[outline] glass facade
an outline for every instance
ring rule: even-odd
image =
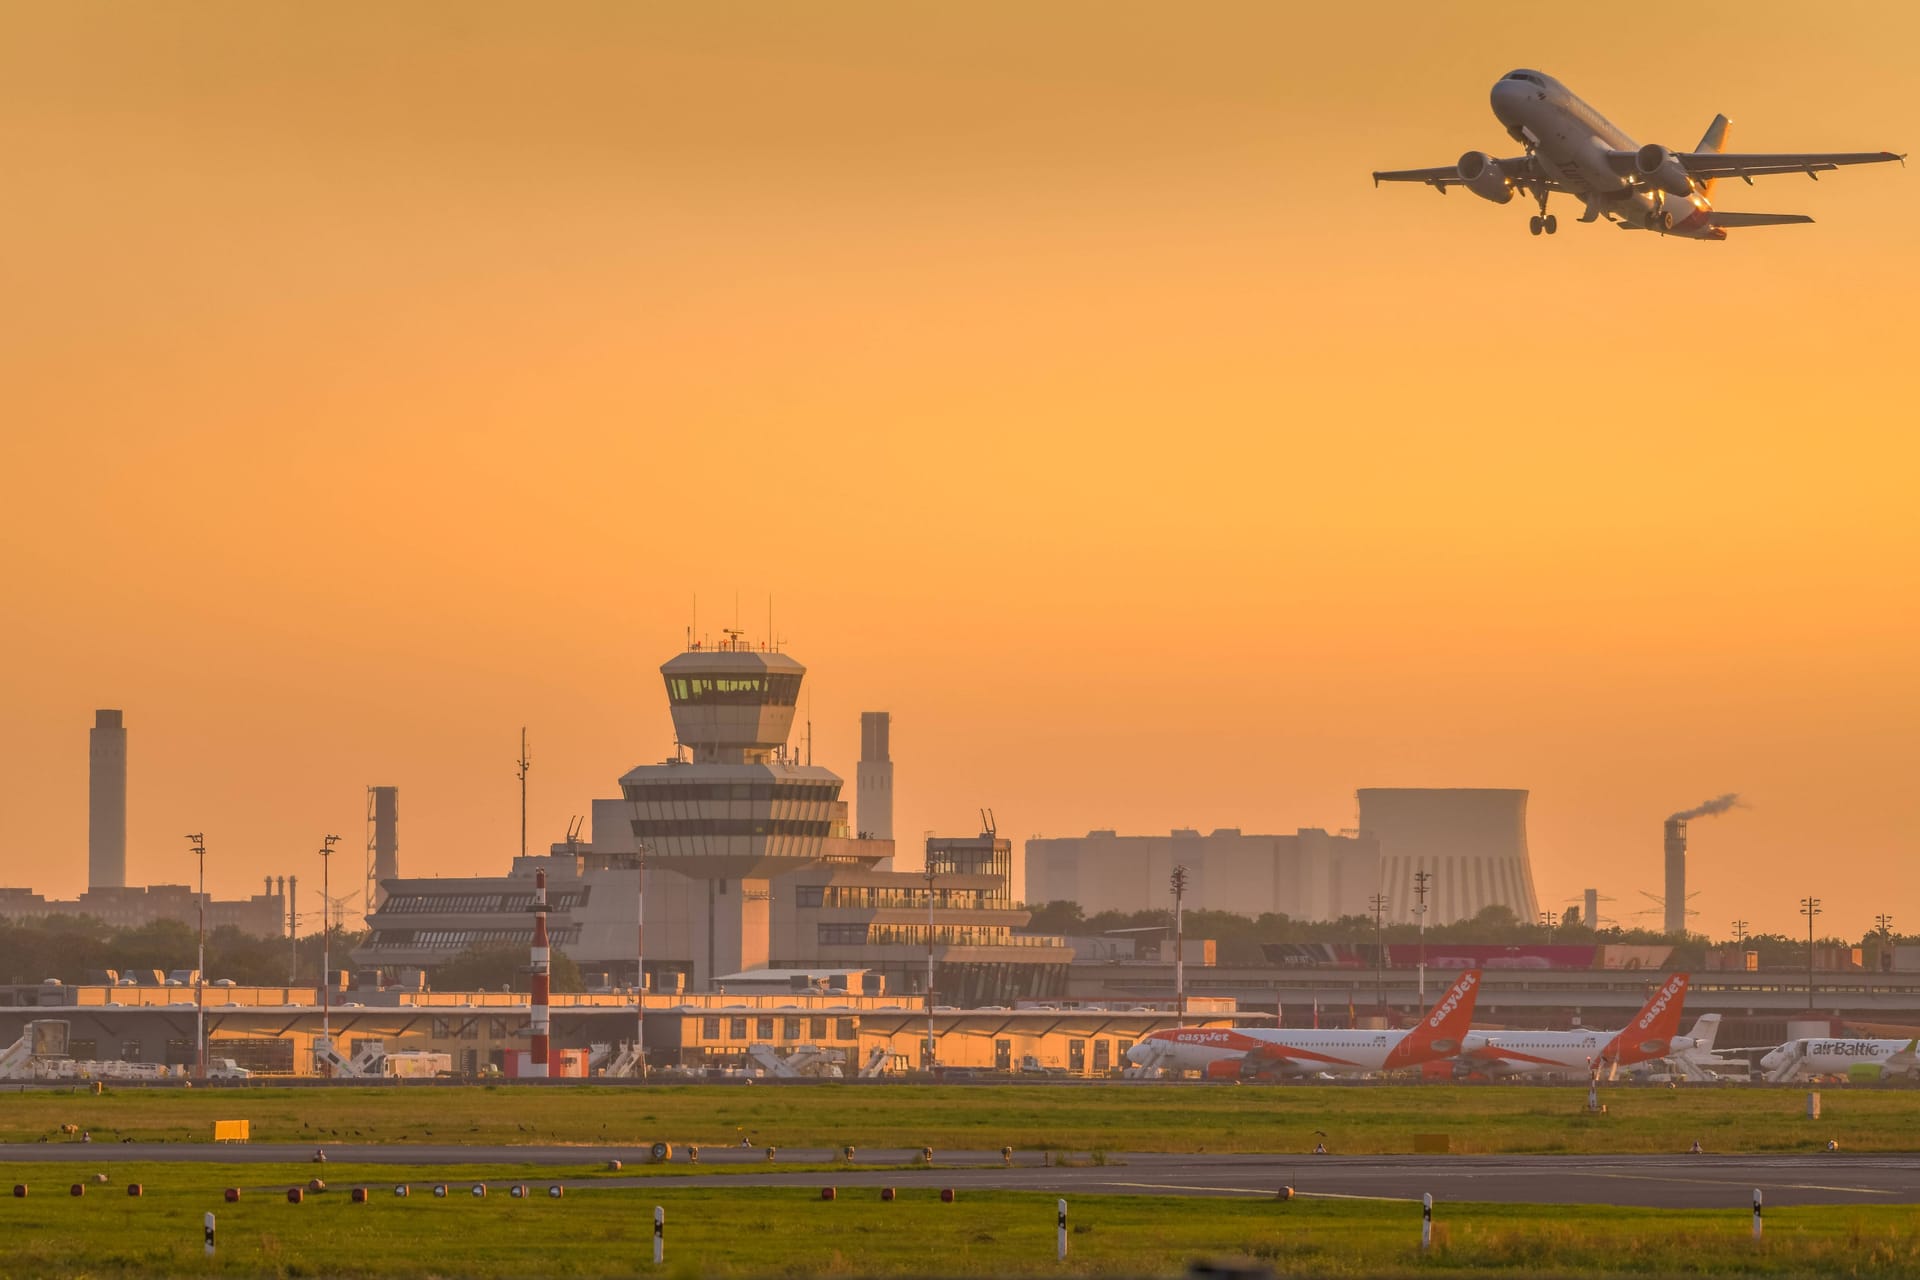
[[[625,800],[655,803],[696,803],[718,801],[751,801],[765,803],[780,801],[832,802],[838,798],[841,784],[838,780],[812,780],[778,781],[767,779],[750,782],[677,782],[625,784],[622,789]]]
[[[664,677],[670,703],[677,705],[705,705],[796,706],[802,675],[795,673],[753,673],[734,675],[668,675]]]

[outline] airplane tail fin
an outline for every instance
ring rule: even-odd
[[[1691,1048],[1702,1053],[1711,1053],[1715,1044],[1723,1016],[1715,1012],[1699,1016],[1690,1033]]]
[[[1393,1047],[1383,1065],[1388,1069],[1452,1057],[1458,1053],[1471,1025],[1482,975],[1479,969],[1466,970],[1427,1013],[1426,1017]]]
[[[1725,150],[1731,121],[1723,114],[1717,114],[1694,151],[1702,153],[1720,153]],[[1709,196],[1714,186],[1714,179],[1708,178],[1700,184]]]
[[[1678,1031],[1690,977],[1683,973],[1671,977],[1655,991],[1632,1022],[1615,1035],[1603,1052],[1617,1067],[1666,1056]]]

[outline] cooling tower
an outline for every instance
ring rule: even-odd
[[[1378,840],[1381,871],[1381,891],[1388,896],[1393,921],[1415,923],[1416,873],[1427,872],[1426,923],[1433,927],[1473,917],[1489,905],[1505,906],[1522,922],[1536,921],[1538,908],[1527,846],[1525,820],[1528,791],[1512,789],[1449,789],[1373,788],[1358,790],[1360,831]]]

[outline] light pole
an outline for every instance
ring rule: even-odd
[[[1419,1003],[1422,1015],[1426,1013],[1424,980],[1425,974],[1424,922],[1427,909],[1426,900],[1429,882],[1433,874],[1422,869],[1414,874],[1415,890],[1417,901],[1416,914],[1419,931],[1418,974]]]
[[[342,839],[336,835],[326,835],[319,853],[323,860],[322,955],[321,978],[322,1039],[331,1049],[330,1028],[330,998],[328,988],[331,980],[330,965],[330,934],[331,926],[329,893],[330,883],[330,856],[334,845]]]
[[[1383,968],[1384,954],[1382,942],[1382,924],[1383,914],[1388,902],[1388,896],[1377,892],[1369,898],[1369,903],[1375,916],[1376,930],[1376,1007],[1384,1017],[1385,1011],[1383,989]]]
[[[934,906],[936,869],[931,849],[926,853],[924,874],[927,884],[927,970],[926,985],[927,1031],[924,1059],[926,1069],[931,1070],[937,1063],[935,1021],[935,960],[934,949],[935,927]]]
[[[647,1069],[644,1044],[645,997],[647,993],[644,966],[644,895],[647,848],[644,843],[637,845],[638,888],[637,904],[636,1029],[636,1073],[644,1083]]]
[[[1174,866],[1170,879],[1170,883],[1175,905],[1175,963],[1176,1019],[1179,1024],[1184,1025],[1185,998],[1184,989],[1183,904],[1184,892],[1189,880],[1188,868],[1183,864]]]
[[[1808,1007],[1811,1011],[1814,1006],[1814,919],[1821,911],[1821,899],[1810,896],[1802,899],[1801,912],[1808,918],[1808,985],[1807,989]]]
[[[1891,971],[1891,940],[1890,929],[1892,918],[1889,913],[1879,913],[1875,918],[1878,931],[1881,935],[1881,944],[1876,961],[1876,967],[1884,971]]]
[[[191,851],[198,859],[198,895],[199,921],[198,958],[196,973],[196,1078],[204,1083],[206,1077],[206,1044],[204,1004],[206,937],[206,900],[204,878],[204,861],[206,852],[203,834],[195,833],[186,836],[191,845]]]
[[[1539,911],[1539,920],[1546,932],[1548,944],[1552,943],[1554,924],[1554,913],[1549,910]]]

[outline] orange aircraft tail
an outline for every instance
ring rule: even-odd
[[[1470,1028],[1482,975],[1479,969],[1464,972],[1432,1008],[1418,1025],[1406,1033],[1390,1051],[1384,1063],[1387,1070],[1456,1056]]]
[[[1678,1035],[1690,976],[1684,973],[1672,976],[1656,990],[1633,1020],[1614,1037],[1603,1051],[1603,1057],[1617,1067],[1664,1057],[1668,1054],[1673,1038]]]

